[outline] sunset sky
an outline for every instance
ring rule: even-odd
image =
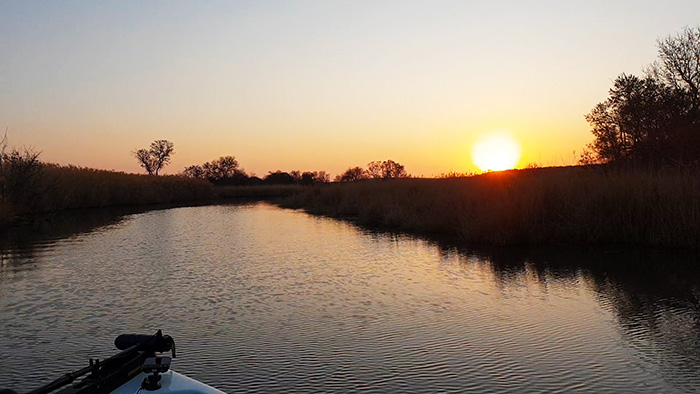
[[[177,173],[187,166],[234,154],[246,170],[263,177],[269,170],[325,170],[334,175],[352,166],[364,166],[368,161],[391,159],[403,163],[411,174],[429,176],[451,171],[476,171],[471,156],[473,145],[490,133],[510,135],[521,145],[520,167],[536,162],[542,165],[568,165],[592,137],[583,116],[606,97],[613,79],[622,72],[638,74],[656,57],[656,39],[700,24],[700,1],[330,1],[0,1],[0,127],[8,130],[9,145],[34,147],[45,161],[132,172],[141,171],[130,153],[158,138],[174,141],[176,154],[165,173]]]

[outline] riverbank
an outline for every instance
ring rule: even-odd
[[[388,181],[368,181],[331,185],[305,190],[286,199],[283,206],[302,208],[312,213],[352,219],[363,225],[457,239],[461,242],[498,245],[551,244],[619,244],[687,248],[698,248],[700,244],[700,171],[696,170],[616,170],[582,167],[516,170],[489,173],[470,177],[447,179],[400,179]]]
[[[125,206],[199,201],[212,199],[216,196],[213,188],[209,182],[174,176],[152,176],[68,166],[61,166],[42,163],[37,172],[30,178],[22,179],[23,184],[13,184],[4,198],[0,200],[0,223],[7,224],[33,217],[37,215],[71,209],[116,206]]]
[[[49,214],[68,210],[88,208],[143,206],[161,204],[203,204],[232,199],[262,199],[288,196],[298,191],[301,186],[289,185],[222,187],[214,187],[209,181],[178,176],[152,176],[70,166],[62,166],[41,163],[36,165],[35,170],[9,179],[2,185],[4,193],[0,201],[0,229],[24,222]]]
[[[459,242],[495,245],[583,244],[615,244],[691,248],[700,248],[700,170],[616,170],[586,167],[544,168],[496,172],[473,176],[441,179],[413,179],[373,180],[312,186],[286,185],[238,186],[214,187],[207,181],[177,176],[151,176],[75,167],[43,164],[41,174],[9,198],[0,199],[0,229],[50,213],[81,208],[143,206],[158,204],[206,204],[239,199],[276,199],[283,207],[304,208],[307,212],[354,220],[361,225],[453,239]]]

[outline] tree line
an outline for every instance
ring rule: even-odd
[[[254,175],[248,175],[239,165],[237,159],[233,156],[223,156],[218,159],[199,165],[193,165],[184,169],[182,175],[187,177],[205,179],[216,185],[223,186],[230,185],[234,186],[257,185],[291,185],[295,184],[304,185],[309,185],[321,183],[328,183],[330,179],[329,175],[324,171],[300,171],[296,170],[288,172],[280,171],[269,172],[265,177],[261,178]]]
[[[369,179],[384,179],[405,178],[410,176],[406,171],[404,166],[392,160],[386,160],[384,161],[373,161],[368,164],[366,169],[359,167],[352,167],[340,174],[335,179],[336,182],[351,182]]]
[[[622,74],[616,78],[606,100],[598,104],[585,117],[592,127],[592,132],[595,138],[580,157],[581,164],[606,163],[625,163],[649,165],[696,165],[700,163],[700,27],[686,28],[678,34],[658,40],[658,58],[646,68],[642,76]]]
[[[305,185],[310,185],[330,182],[330,175],[324,171],[303,171],[294,170],[289,172],[279,171],[271,171],[263,178],[248,174],[242,169],[234,156],[223,156],[218,159],[198,165],[190,165],[179,174],[186,177],[207,180],[215,185],[232,185],[236,186],[251,185],[290,185],[294,184]],[[335,177],[334,182],[350,182],[368,179],[389,179],[410,177],[403,165],[392,160],[374,161],[368,163],[366,170],[360,167],[352,167]],[[174,144],[166,140],[155,140],[148,149],[139,149],[131,153],[149,175],[157,175],[160,170],[170,162],[171,157],[174,153]]]

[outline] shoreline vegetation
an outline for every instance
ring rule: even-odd
[[[36,155],[32,161],[30,153],[25,153],[18,162],[25,165],[20,167],[5,165],[13,170],[0,176],[0,233],[11,227],[66,210],[112,207],[141,206],[170,204],[177,205],[214,203],[218,201],[237,198],[244,199],[262,199],[289,196],[302,186],[294,185],[217,186],[206,180],[187,177],[179,175],[152,175],[136,174],[71,166],[63,166],[39,162]]]
[[[495,245],[629,245],[696,249],[700,247],[700,169],[658,169],[654,170],[622,169],[600,166],[572,166],[514,170],[487,173],[473,176],[438,179],[407,178],[387,181],[373,180],[342,184],[338,183],[306,189],[287,198],[282,205],[288,207],[301,208],[310,213],[353,220],[362,225],[426,235],[451,238],[464,243]]]
[[[13,200],[9,198],[0,198],[0,231],[11,231],[13,225],[52,213],[69,209],[156,204],[204,204],[241,199],[271,199],[283,207],[303,209],[310,213],[351,220],[361,225],[430,236],[443,237],[466,243],[493,245],[542,245],[553,244],[602,245],[617,244],[698,249],[700,245],[700,168],[625,169],[612,166],[581,166],[538,168],[491,172],[477,175],[436,178],[369,179],[351,182],[321,183],[310,185],[215,186],[205,180],[178,176],[151,176],[41,163],[41,175],[30,184],[14,187],[23,193]]]
[[[38,217],[60,211],[75,209],[156,204],[182,203],[212,200],[215,195],[213,186],[205,181],[184,178],[179,176],[153,176],[69,166],[40,163],[35,167],[36,173],[19,177],[6,176],[3,195],[0,199],[0,227],[8,227],[18,223],[30,221]]]

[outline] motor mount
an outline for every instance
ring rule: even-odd
[[[142,369],[143,372],[151,374],[144,379],[141,385],[141,388],[148,391],[154,391],[159,389],[162,387],[160,382],[161,378],[160,374],[167,372],[169,369],[172,361],[171,357],[165,356],[148,357],[144,362]]]

